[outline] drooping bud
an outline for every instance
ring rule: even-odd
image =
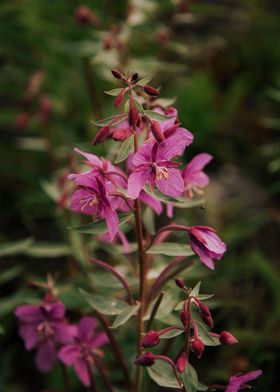
[[[164,135],[160,125],[157,121],[152,120],[151,123],[151,130],[153,135],[158,142],[160,142],[164,140]]]
[[[228,345],[232,345],[238,343],[238,341],[235,337],[235,336],[230,333],[231,332],[225,331],[221,331],[219,339],[221,344]]]
[[[147,352],[141,355],[135,360],[135,364],[139,366],[144,366],[148,367],[153,365],[155,362],[154,356],[153,353],[149,352]]]
[[[180,318],[184,327],[187,327],[190,322],[190,313],[188,311],[184,310],[183,310],[180,315]]]
[[[122,104],[124,97],[124,91],[122,90],[116,97],[114,102],[114,106],[117,107],[118,107]]]
[[[202,341],[198,338],[194,338],[196,339],[192,342],[192,346],[191,346],[193,351],[196,356],[196,357],[200,359],[204,350],[204,345]]]
[[[134,83],[138,80],[138,73],[134,73],[131,78],[131,82]]]
[[[152,347],[158,345],[160,341],[160,338],[158,332],[151,330],[144,336],[142,343],[143,347]]]
[[[130,100],[130,107],[128,115],[129,124],[132,126],[135,126],[137,122],[138,116],[138,111],[136,107],[135,106],[134,100],[132,97]]]
[[[179,356],[177,360],[176,361],[176,368],[179,373],[183,373],[185,371],[187,364],[188,360],[185,351],[183,351]]]
[[[156,89],[148,85],[144,85],[146,86],[143,86],[143,89],[145,93],[153,97],[157,97],[159,95],[159,91]]]
[[[115,69],[111,71],[112,75],[116,78],[118,79],[122,79],[123,75],[117,70]]]
[[[211,314],[208,307],[203,303],[201,301],[197,301],[197,303],[199,307],[201,314],[201,316],[204,322],[211,328],[213,328],[214,324]]]
[[[102,127],[98,132],[95,137],[93,141],[93,145],[97,145],[99,144],[111,136],[111,131],[110,127],[106,125],[107,126]]]
[[[177,279],[176,277],[175,282],[178,287],[183,289],[185,286],[185,285],[182,279],[178,278]]]

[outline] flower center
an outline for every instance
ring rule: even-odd
[[[80,199],[79,203],[81,207],[81,209],[82,213],[85,209],[85,208],[89,206],[92,207],[98,204],[98,200],[96,196],[94,194],[93,196],[82,198]]]
[[[50,338],[54,333],[53,329],[47,321],[43,321],[42,323],[37,326],[37,330],[40,335],[44,338]]]
[[[158,181],[162,179],[162,178],[166,179],[169,177],[168,170],[166,167],[164,167],[159,166],[155,163],[153,163],[153,166],[156,172],[156,178]]]

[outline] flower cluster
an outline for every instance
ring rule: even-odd
[[[73,366],[77,376],[85,386],[90,386],[90,375],[95,361],[95,357],[102,356],[102,351],[98,348],[107,343],[107,336],[102,332],[94,333],[96,326],[96,321],[91,317],[83,317],[77,325],[69,323],[65,317],[65,305],[51,295],[46,295],[44,301],[38,305],[26,305],[20,306],[16,309],[15,313],[20,323],[19,334],[24,341],[26,350],[36,349],[36,355],[35,359],[38,370],[44,373],[50,371],[54,366],[58,358],[65,366]]]

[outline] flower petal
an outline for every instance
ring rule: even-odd
[[[177,156],[182,155],[182,152],[185,148],[185,141],[179,136],[174,135],[166,139],[158,144],[158,147],[156,161],[159,162],[171,160],[172,158]]]
[[[38,370],[44,373],[50,371],[53,367],[55,363],[57,356],[55,347],[54,342],[50,339],[48,339],[39,346],[36,355],[35,359]]]
[[[110,208],[106,208],[104,211],[104,216],[107,225],[110,238],[110,241],[113,241],[115,237],[119,230],[119,223],[118,216],[116,212]]]
[[[213,261],[211,257],[208,254],[205,248],[202,243],[198,242],[196,238],[191,235],[190,234],[191,246],[192,250],[198,255],[202,263],[203,263],[209,268],[212,270],[214,270],[215,266]]]
[[[74,367],[76,374],[84,386],[90,386],[90,376],[87,361],[83,359],[79,359],[75,364]]]
[[[28,351],[32,349],[36,346],[38,338],[37,323],[33,324],[27,324],[20,326],[19,330],[19,334],[20,336],[24,341],[25,347]]]
[[[156,179],[155,178],[155,183],[158,189],[164,194],[171,197],[176,197],[181,195],[184,189],[184,184],[180,171],[176,169],[172,168],[168,168],[168,176],[166,179],[163,175],[160,180]]]
[[[96,320],[91,317],[87,316],[86,316],[82,318],[78,325],[78,336],[81,341],[88,341],[92,338],[94,330],[96,326]]]
[[[58,357],[65,365],[70,366],[74,365],[74,364],[78,359],[80,357],[81,351],[79,345],[75,344],[69,344],[71,345],[64,346],[59,352]]]
[[[141,146],[138,152],[134,154],[132,161],[133,165],[137,166],[150,164],[151,162],[151,157],[153,145],[149,143],[146,143]]]
[[[48,313],[49,313],[50,320],[51,319],[63,319],[63,318],[65,314],[65,308],[64,304],[60,302],[55,302],[57,303],[52,304],[50,309]]]
[[[102,346],[107,343],[108,343],[108,339],[107,335],[103,332],[102,332],[95,335],[91,342],[91,347],[94,348],[98,348]]]
[[[83,156],[91,163],[95,166],[100,167],[101,167],[102,163],[101,159],[97,156],[93,154],[85,152],[77,148],[74,148],[74,151]]]
[[[196,155],[190,162],[187,166],[187,170],[191,172],[197,172],[202,171],[207,164],[213,159],[213,156],[209,154],[205,153],[201,153],[201,154]]]
[[[36,305],[24,305],[19,307],[18,307],[15,312],[15,314],[21,321],[26,322],[39,322],[43,320],[43,316],[40,307]]]
[[[141,191],[148,180],[150,173],[150,169],[145,169],[141,170],[138,170],[131,173],[128,179],[128,192],[131,198],[134,199],[138,198]]]
[[[140,195],[140,199],[142,202],[146,204],[156,212],[156,214],[160,215],[162,212],[163,208],[161,202],[148,194],[144,191],[141,191]]]
[[[54,332],[54,336],[53,336],[55,341],[64,344],[69,342],[72,340],[72,336],[69,329],[68,325],[64,322],[56,322],[51,324]]]

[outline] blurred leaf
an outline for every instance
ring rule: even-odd
[[[178,383],[175,377],[174,372],[171,366],[168,364],[162,361],[157,361],[155,364],[147,369],[150,377],[152,378],[154,382],[160,386],[165,387],[171,388],[178,389]]]
[[[147,76],[143,78],[138,81],[137,84],[138,84],[142,86],[147,85],[153,78],[153,76]]]
[[[116,315],[120,314],[123,310],[127,308],[127,304],[123,302],[113,298],[107,298],[104,296],[99,295],[91,294],[87,292],[82,289],[79,289],[79,291],[82,296],[91,307],[96,310],[102,314],[109,315]]]
[[[42,182],[41,180],[41,185],[46,194],[54,201],[56,202],[60,199],[61,195],[61,194],[59,190],[56,185],[48,181],[44,180]]]
[[[190,294],[190,296],[194,296],[195,298],[199,293],[201,284],[201,280],[200,282],[198,282],[192,290]]]
[[[157,244],[151,247],[146,253],[151,254],[161,254],[169,256],[189,256],[194,255],[194,253],[189,245],[185,245],[177,243],[166,242],[164,243]]]
[[[117,157],[114,162],[115,163],[117,164],[124,161],[133,151],[134,147],[134,134],[127,139],[121,143],[121,146],[118,153]]]
[[[104,93],[111,96],[115,96],[119,95],[119,93],[124,89],[122,88],[115,88],[117,89],[113,89],[108,91],[104,91]]]
[[[165,120],[174,118],[174,116],[163,115],[159,113],[149,110],[145,110],[145,115],[146,115],[151,119],[159,121],[163,121]]]
[[[155,215],[154,211],[149,208],[146,208],[143,214],[143,224],[144,224],[146,229],[149,234],[153,235],[155,232]]]
[[[192,200],[188,200],[183,198],[170,198],[166,196],[161,193],[156,189],[155,188],[152,192],[147,184],[144,188],[146,193],[160,201],[166,204],[172,203],[174,207],[185,208],[191,208],[203,205],[205,203],[205,199]]]
[[[167,339],[175,337],[183,333],[185,331],[183,330],[173,329],[175,330],[168,331],[168,332],[161,335],[160,338],[161,339]]]
[[[31,257],[44,258],[44,257],[48,258],[52,258],[61,257],[69,255],[71,251],[69,247],[63,244],[53,243],[41,243],[37,242],[39,243],[35,243],[24,252],[27,255]]]
[[[96,235],[104,234],[108,232],[108,228],[105,220],[103,219],[101,220],[80,226],[72,227],[68,227],[69,229],[73,229],[78,231],[78,232],[87,234]],[[119,216],[119,224],[120,226],[127,222],[131,219],[133,215],[131,214],[120,213],[118,216]]]
[[[116,318],[113,323],[111,327],[112,328],[116,328],[120,326],[125,324],[132,316],[136,314],[139,308],[140,304],[139,303],[134,305],[129,306],[121,311]]]
[[[8,256],[18,254],[24,253],[30,247],[33,242],[33,240],[32,238],[28,238],[26,239],[14,242],[6,243],[0,245],[0,257]]]
[[[15,278],[21,274],[23,270],[23,267],[19,265],[16,265],[10,268],[5,271],[2,271],[0,275],[0,284],[4,284]]]
[[[143,115],[145,114],[145,112],[141,104],[135,99],[134,102],[137,109],[140,114]]]

